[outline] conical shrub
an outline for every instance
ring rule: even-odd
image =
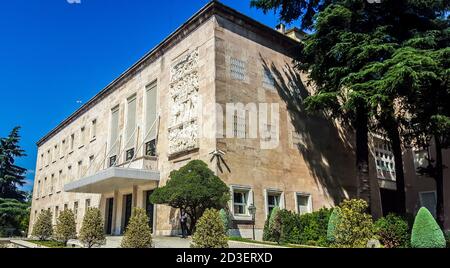
[[[75,239],[76,237],[76,224],[74,214],[71,210],[65,210],[63,211],[62,211],[57,220],[57,224],[55,230],[54,238],[62,242],[67,246],[67,242],[71,239]]]
[[[88,208],[85,215],[83,219],[82,227],[80,231],[80,240],[86,248],[90,248],[103,245],[106,241],[104,230],[104,225],[102,216],[100,210],[96,208]]]
[[[193,237],[193,241],[191,245],[192,248],[228,248],[228,240],[225,232],[223,223],[221,219],[220,214],[217,210],[213,209],[207,209],[204,213],[202,217],[198,220],[196,230]]]
[[[432,215],[428,209],[422,207],[419,211],[415,219],[412,231],[411,240],[411,246],[414,248],[446,248],[446,243],[444,234]]]
[[[152,248],[152,237],[151,230],[149,224],[149,219],[147,215],[145,210],[141,208],[135,208],[133,212],[133,216],[130,220],[123,238],[121,245],[122,248]]]
[[[32,236],[36,236],[39,240],[43,241],[48,239],[52,237],[53,233],[52,217],[52,213],[47,210],[43,210],[39,215],[33,227]]]
[[[331,215],[329,219],[327,231],[327,241],[330,243],[334,243],[335,241],[335,232],[336,226],[340,218],[340,209],[339,207],[335,207],[333,210]]]

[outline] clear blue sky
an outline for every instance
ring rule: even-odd
[[[29,156],[19,160],[18,164],[29,169],[27,190],[31,189],[36,160],[36,142],[69,115],[82,105],[79,101],[84,102],[88,100],[178,27],[209,1],[205,0],[168,0],[164,1],[148,0],[81,0],[81,4],[69,4],[67,0],[14,0],[2,1],[0,9],[0,92],[1,96],[0,137],[6,136],[15,125],[22,126],[22,146]],[[264,15],[259,11],[249,7],[250,0],[223,0],[222,2],[255,19],[273,28],[279,22],[273,14]]]

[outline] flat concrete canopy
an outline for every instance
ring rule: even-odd
[[[93,193],[98,194],[111,192],[125,188],[136,186],[152,182],[158,182],[160,179],[160,174],[158,171],[113,167],[99,172],[93,175],[65,185],[64,190],[65,192],[78,193]]]

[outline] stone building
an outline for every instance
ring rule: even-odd
[[[356,176],[353,133],[334,122],[305,114],[300,101],[315,89],[306,86],[306,75],[295,72],[292,61],[303,34],[296,29],[285,31],[283,27],[274,30],[214,0],[204,7],[184,24],[38,142],[38,157],[30,223],[31,227],[40,211],[49,210],[53,212],[55,222],[59,212],[65,209],[74,209],[79,229],[86,207],[98,207],[103,212],[106,234],[122,235],[134,207],[146,207],[155,235],[171,235],[179,232],[178,219],[179,211],[165,206],[150,204],[149,197],[154,189],[165,184],[171,171],[178,169],[194,159],[202,159],[229,186],[232,198],[229,207],[233,221],[232,234],[251,238],[253,220],[248,209],[252,203],[257,209],[255,220],[257,238],[261,238],[264,223],[271,210],[277,206],[301,213],[307,213],[325,207],[331,207],[346,198],[354,197],[356,192]],[[372,186],[372,207],[378,216],[389,209],[391,196],[395,186],[391,154],[386,142],[374,136],[373,157],[371,163],[372,176],[377,178]],[[433,206],[433,183],[416,178],[413,154],[409,151],[406,166],[408,194],[408,209],[412,214],[422,205]],[[450,204],[446,199],[447,212]]]

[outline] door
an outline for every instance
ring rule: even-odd
[[[125,230],[128,225],[129,221],[131,217],[132,211],[132,194],[124,196],[124,226],[123,231],[125,231]]]
[[[107,216],[106,223],[106,234],[111,235],[112,235],[112,230],[113,214],[114,202],[114,198],[108,198],[106,202],[106,211],[105,215]]]
[[[146,195],[145,204],[147,205],[145,205],[148,218],[149,218],[149,225],[153,233],[153,225],[154,207],[154,203],[153,205],[150,201],[150,197],[153,192],[154,191],[147,191],[145,197]]]

